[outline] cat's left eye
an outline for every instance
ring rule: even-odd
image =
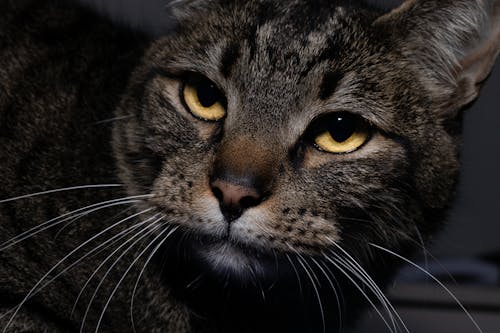
[[[184,85],[182,89],[182,98],[186,106],[191,113],[198,118],[208,121],[218,121],[225,117],[226,113],[226,100],[224,95],[218,87],[210,80],[204,77],[196,77],[196,78],[188,80]]]
[[[317,129],[315,132],[313,140],[316,147],[323,151],[331,153],[347,153],[355,151],[359,148],[369,139],[370,133],[370,127],[359,117],[353,114],[346,112],[337,112],[322,118],[317,122]]]

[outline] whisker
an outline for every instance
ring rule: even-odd
[[[391,324],[395,331],[398,331],[398,325],[395,320],[393,312],[408,333],[406,326],[392,305],[385,296],[377,285],[373,281],[369,275],[362,268],[360,270],[348,260],[342,257],[335,253],[331,253],[336,257],[337,262],[350,272],[372,292],[380,303],[387,314],[391,323]]]
[[[32,293],[31,297],[32,297],[45,288],[59,277],[77,265],[85,259],[94,253],[99,253],[103,251],[128,235],[132,231],[141,226],[141,223],[132,227],[128,228],[100,244],[87,253],[50,279],[45,284],[40,287],[36,291]],[[149,208],[119,221],[100,232],[97,236],[98,237],[113,228],[137,216],[146,213],[154,208]],[[73,312],[72,310],[71,314],[72,316]],[[83,244],[83,246],[87,244]],[[102,249],[99,251],[97,250]]]
[[[122,187],[125,185],[121,184],[97,184],[93,185],[87,185],[75,186],[57,189],[50,190],[24,195],[19,196],[0,200],[0,204],[18,200],[33,197],[49,194],[60,192],[76,190],[81,189],[104,188],[111,188]]]
[[[315,272],[309,264],[306,259],[306,258],[301,255],[297,253],[302,259],[304,263],[308,268],[311,273],[311,274],[316,282],[318,287],[321,288],[321,283]]]
[[[149,222],[149,219],[147,219],[130,227],[120,232],[119,233],[103,243],[99,245],[87,253],[81,258],[73,264],[76,264],[87,257],[91,255],[98,250],[104,246],[106,246],[98,252],[96,253],[100,253],[124,238],[137,229],[141,227],[145,224]],[[76,307],[78,302],[84,290],[89,283],[91,279],[97,272],[101,266],[100,266],[91,276],[86,282],[82,288],[76,299],[72,308],[71,317],[76,309]],[[127,218],[126,220],[129,220],[141,214],[141,212]],[[118,249],[120,249],[128,243],[126,241],[124,245],[123,243]],[[106,245],[107,243],[111,243],[107,246]],[[121,221],[122,224],[125,221]],[[151,209],[146,210],[150,211]]]
[[[369,245],[378,249],[394,256],[416,268],[428,276],[434,281],[449,294],[452,298],[457,304],[464,312],[475,327],[479,333],[484,333],[480,327],[476,321],[470,313],[455,295],[438,279],[435,276],[412,261],[390,250],[378,245],[369,242]]]
[[[91,123],[93,125],[103,124],[112,122],[120,120],[128,119],[134,116],[132,115],[127,115],[125,116],[120,116],[111,118],[98,121]]]
[[[107,225],[107,222],[112,221],[119,217],[121,215],[125,214],[131,210],[133,210],[135,207],[132,205],[128,207],[109,218],[108,218],[100,224],[105,225]],[[54,242],[60,235],[64,230],[66,228],[74,222],[73,220],[68,220],[70,221],[66,223],[61,227],[59,229],[53,237]]]
[[[392,304],[385,295],[372,278],[360,264],[344,249],[338,244],[334,242],[334,245],[348,258],[343,258],[335,254],[339,260],[344,261],[344,263],[350,266],[360,274],[364,277],[364,281],[368,284],[367,285],[376,296],[379,300],[382,305],[389,315],[392,323],[394,326],[394,319],[391,313],[393,313],[396,317],[403,327],[405,331],[409,333],[408,329],[401,317]]]
[[[35,227],[25,232],[26,234],[19,238],[15,237],[10,240],[10,243],[0,248],[0,252],[7,249],[27,239],[32,237],[53,227],[71,219],[77,219],[99,210],[116,206],[130,204],[140,202],[139,200],[131,200],[129,201],[122,201],[102,206],[89,210],[77,215],[77,217],[71,216],[68,217],[59,221],[50,220],[49,222],[53,222],[52,224],[48,224],[40,228],[40,226]],[[9,241],[5,242],[8,243]]]
[[[196,288],[195,285],[199,283],[203,278],[205,274],[203,273],[201,273],[189,283],[186,286],[186,290],[188,290],[192,288],[194,289]]]
[[[428,256],[429,253],[426,247],[425,246],[423,238],[421,233],[417,225],[415,225],[414,227],[418,238],[419,246],[421,247],[424,257],[424,261],[425,269],[427,270],[429,269],[429,265]]]
[[[335,268],[339,270],[355,287],[363,296],[370,304],[374,309],[378,315],[382,320],[389,330],[391,332],[395,332],[395,329],[390,325],[371,299],[356,281],[341,267],[336,263],[334,259],[330,258],[327,254],[323,254],[326,260],[336,267]]]
[[[310,267],[308,271],[307,266],[301,261],[305,261],[305,259],[297,252],[295,253],[299,256],[297,258],[299,263],[302,267],[309,278],[313,287],[313,289],[316,295],[318,302],[321,315],[323,331],[323,333],[327,332],[326,331],[326,325],[323,306],[318,289],[314,280],[312,276],[309,271]]]
[[[280,271],[279,266],[278,255],[276,250],[274,249],[272,249],[273,256],[274,260],[275,271],[278,272]],[[269,292],[275,287],[279,280],[279,279],[278,275],[271,284],[266,288],[267,290],[267,292]]]
[[[162,237],[165,232],[170,231],[164,239],[157,244],[157,246],[153,249],[152,254],[154,254],[157,250],[170,235],[178,229],[178,226],[172,229],[166,228],[155,237],[146,248],[143,249],[140,254],[136,256],[136,257],[129,266],[115,286],[107,300],[102,311],[96,326],[95,333],[97,333],[101,324],[103,318],[106,310],[119,287],[125,278],[138,260],[143,256],[145,252],[151,248],[160,237]],[[163,226],[168,225],[168,222],[160,225],[159,227]],[[156,223],[160,221],[157,219]]]
[[[421,247],[424,257],[424,261],[425,269],[429,271],[429,257],[435,263],[445,272],[447,276],[453,283],[458,284],[458,283],[447,267],[434,255],[430,251],[426,246],[425,248],[424,240],[420,231],[416,225],[415,227],[418,239],[418,242],[412,239],[408,240],[412,242],[418,246]]]
[[[286,257],[295,273],[299,286],[299,292],[303,297],[302,283],[300,277],[300,275],[298,271],[289,254],[286,254]]]
[[[416,235],[417,239],[413,239],[411,235],[404,233],[402,235],[406,241],[410,242],[421,249],[424,257],[424,264],[427,271],[430,259],[440,267],[446,274],[450,280],[456,284],[458,284],[456,280],[445,265],[434,255],[432,253],[425,245],[424,238],[421,233],[417,225],[413,225]],[[395,233],[401,233],[400,226],[396,227],[389,225],[385,225],[384,228],[389,228]],[[373,215],[376,220],[383,221],[379,216]],[[390,219],[395,222],[399,221],[395,218]]]
[[[45,273],[42,277],[32,288],[20,303],[17,305],[13,314],[10,318],[3,331],[1,332],[5,333],[15,317],[21,308],[26,302],[30,298],[41,283],[53,272],[65,261],[80,249],[94,240],[107,231],[105,230],[92,237],[74,249],[69,253],[62,259],[55,264],[50,270]]]
[[[161,246],[169,236],[179,228],[175,227],[165,238],[165,239],[160,242],[158,246],[154,249],[146,260],[136,280],[131,297],[130,308],[130,315],[132,327],[133,331],[136,332],[135,324],[134,319],[133,312],[134,300],[137,289],[141,278],[144,273],[147,266],[154,256],[154,255]],[[201,274],[200,277],[198,278],[201,278]]]
[[[252,283],[255,287],[259,289],[262,299],[262,300],[265,304],[266,300],[266,296],[265,291],[260,280],[259,279],[256,273],[254,268],[250,265],[247,265],[247,269],[248,268],[253,281],[252,282]]]
[[[86,320],[90,311],[90,309],[96,297],[99,290],[107,277],[111,271],[126,254],[140,241],[154,232],[163,225],[159,225],[155,226],[157,222],[164,218],[164,216],[156,220],[133,236],[118,248],[102,262],[100,266],[95,270],[93,274],[88,281],[97,273],[99,269],[115,255],[123,246],[134,240],[130,246],[126,248],[107,270],[104,274],[96,288],[89,302],[83,317],[82,322],[80,329],[80,332],[83,332]],[[158,216],[159,214],[154,215]]]
[[[153,196],[149,194],[147,195],[133,196],[110,200],[94,204],[69,212],[47,221],[28,230],[0,244],[0,251],[5,250],[33,236],[62,223],[74,217],[75,213],[79,213],[77,217],[89,215],[89,214],[99,210],[119,205],[123,205],[127,204],[140,202],[142,200],[130,200],[133,199],[139,199]]]
[[[327,279],[328,282],[335,296],[337,305],[339,312],[339,330],[337,331],[341,332],[342,328],[342,318],[341,305],[338,293],[333,282],[330,277],[325,270],[319,263],[317,260],[312,257],[310,258],[313,262],[320,270]],[[327,268],[331,275],[334,277],[333,272],[332,272]]]

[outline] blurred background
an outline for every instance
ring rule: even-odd
[[[500,60],[497,64],[479,99],[465,116],[462,176],[456,201],[449,217],[448,227],[439,234],[428,249],[428,253],[419,263],[437,277],[471,312],[483,332],[500,332],[500,140]],[[446,332],[461,333],[480,332],[452,297],[423,272],[410,266],[403,269],[400,276],[388,292],[391,300],[398,310],[412,333],[438,333]],[[169,1],[161,0],[77,0],[96,8],[114,19],[158,35],[170,27],[171,23],[166,15],[165,7]],[[358,333],[380,333],[390,331],[375,313],[369,313],[360,326]],[[389,9],[402,2],[401,0],[365,0],[379,6]]]

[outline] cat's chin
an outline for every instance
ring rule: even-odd
[[[238,280],[244,282],[250,279],[270,279],[275,278],[277,274],[276,267],[276,259],[270,255],[249,247],[243,247],[238,244],[225,240],[213,240],[213,239],[193,245],[194,254],[208,270],[212,274],[226,278]]]
[[[179,232],[172,235],[177,239],[173,239],[165,245],[159,257],[160,260],[169,260],[169,267],[177,267],[172,271],[162,273],[169,273],[165,277],[169,282],[174,279],[176,283],[180,283],[183,288],[199,278],[206,283],[214,285],[241,287],[250,290],[252,285],[261,287],[274,285],[279,280],[295,280],[297,273],[290,264],[289,259],[294,254],[285,254],[278,250],[241,241],[228,235],[219,235],[197,232],[191,229],[180,227]]]

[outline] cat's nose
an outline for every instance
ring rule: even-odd
[[[246,209],[256,206],[262,201],[262,196],[256,188],[249,186],[237,184],[221,179],[216,179],[211,182],[212,191],[217,199],[218,199],[221,211],[228,223],[232,222],[241,216]]]

